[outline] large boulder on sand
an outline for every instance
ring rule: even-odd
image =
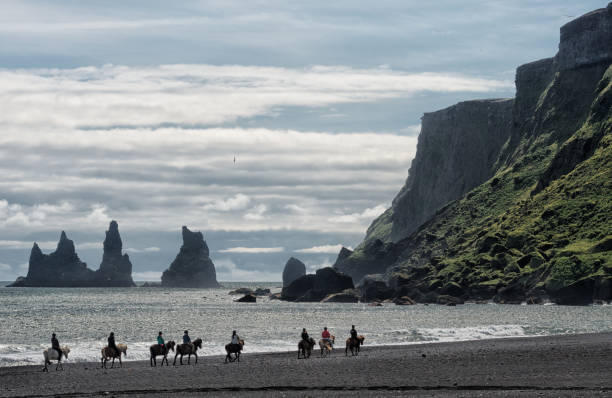
[[[385,281],[383,275],[379,274],[375,275],[368,275],[364,277],[358,287],[360,294],[361,301],[365,302],[380,301],[394,297],[394,289],[390,288]]]
[[[331,267],[327,267],[317,270],[315,274],[311,274],[305,275],[295,280],[288,286],[282,289],[281,296],[282,300],[295,301],[319,301],[328,296],[335,293],[339,293],[347,289],[355,289],[351,277],[342,273]]]
[[[237,300],[235,301],[238,302],[255,303],[256,301],[256,296],[252,294],[248,294],[244,296]]]
[[[292,256],[287,262],[284,268],[283,273],[283,287],[288,286],[292,282],[300,277],[304,276],[306,273],[306,267],[304,263],[297,259]]]
[[[201,232],[193,232],[183,225],[182,230],[183,244],[177,256],[170,266],[162,275],[162,287],[169,287],[206,288],[212,288],[219,287],[216,277],[216,271],[213,263],[209,256],[209,250]]]

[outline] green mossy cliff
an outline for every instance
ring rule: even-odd
[[[449,179],[457,170],[438,169],[426,176],[413,174],[394,202],[393,207],[372,223],[363,243],[352,252],[343,251],[334,266],[352,276],[358,283],[365,274],[382,274],[395,295],[423,302],[455,303],[464,300],[493,300],[505,303],[538,303],[549,299],[562,304],[582,304],[612,300],[612,66],[612,4],[577,19],[562,27],[560,50],[556,57],[520,66],[516,78],[517,94],[510,106],[511,127],[507,128],[506,115],[502,109],[491,109],[490,105],[500,106],[499,102],[483,101],[467,110],[478,115],[491,115],[489,125],[479,125],[477,135],[466,135],[467,128],[452,127],[461,136],[439,158],[453,160],[461,175],[481,166],[481,174],[470,174],[470,179],[450,186],[451,195],[438,197],[437,208],[424,213],[422,200],[440,191],[441,187],[432,185]],[[440,145],[425,145],[432,137],[432,130],[424,123],[415,160],[424,165]],[[479,161],[462,157],[462,148],[479,137],[487,137]],[[471,119],[456,112],[466,112],[465,107],[451,107],[453,121]],[[417,227],[405,227],[420,217],[425,219]],[[409,173],[423,173],[414,162]],[[448,119],[449,109],[440,111]],[[445,130],[442,122],[435,130]],[[438,131],[435,138],[445,137]]]

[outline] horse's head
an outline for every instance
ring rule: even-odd
[[[243,339],[240,339],[239,342],[240,345],[243,346],[245,345],[245,343]]]
[[[198,348],[201,349],[202,347],[202,340],[201,338],[197,338],[194,342],[193,340],[193,345]]]
[[[70,351],[70,348],[66,346],[63,346],[61,350],[64,355],[66,359],[68,359],[68,355]]]
[[[335,344],[335,337],[336,336],[332,335],[331,334],[330,339],[333,345],[334,342]]]
[[[127,356],[127,350],[128,348],[126,344],[118,344],[117,347],[118,348],[120,352],[119,354],[120,356],[122,352],[126,358]]]
[[[359,335],[357,338],[357,341],[358,339],[360,345],[363,345],[364,343],[365,337],[363,335]]]
[[[174,348],[176,344],[174,341],[170,341],[166,343],[166,345],[169,351],[174,351]]]

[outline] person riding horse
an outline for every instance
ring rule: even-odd
[[[192,345],[190,337],[187,330],[184,331],[183,340],[183,344],[188,344]],[[192,348],[193,350],[193,347]]]
[[[303,328],[301,335],[302,340],[306,343],[309,344],[310,344],[310,339],[308,334],[305,328]]]
[[[331,339],[331,335],[327,327],[324,327],[324,329],[322,333],[322,340],[327,343],[329,343],[333,348],[333,342]]]
[[[114,332],[111,332],[108,338],[108,346],[109,350],[114,350],[113,355],[115,356],[119,355],[120,357],[120,352],[115,343]]]
[[[58,358],[60,358],[61,360],[62,354],[62,353],[58,339],[56,338],[56,334],[54,333],[52,333],[52,340],[51,338],[52,349],[56,350],[58,354]]]
[[[236,332],[236,330],[234,330],[232,334],[231,341],[230,345],[231,344],[235,346],[239,346],[240,344],[240,339]]]
[[[350,331],[350,336],[353,341],[354,345],[358,345],[359,344],[358,339],[358,334],[355,328],[355,325],[352,325],[352,329]]]
[[[162,336],[162,332],[160,330],[157,338],[157,342],[160,347],[161,351],[164,352],[165,342]]]

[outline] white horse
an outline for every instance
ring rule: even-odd
[[[118,344],[115,346],[119,349],[119,353],[115,352],[107,347],[101,348],[101,352],[102,358],[101,356],[102,367],[106,369],[106,362],[112,358],[112,363],[111,368],[113,368],[115,359],[117,358],[119,359],[120,367],[122,367],[121,354],[122,352],[126,358],[127,356],[127,348],[128,348],[126,344]]]
[[[57,371],[60,367],[63,371],[63,366],[61,362],[62,357],[54,348],[49,348],[43,351],[45,367],[44,365],[43,371],[48,371],[48,366],[46,365],[51,365],[51,360],[57,360],[58,362],[56,366]],[[67,359],[70,351],[69,347],[63,346],[61,349],[63,355]]]

